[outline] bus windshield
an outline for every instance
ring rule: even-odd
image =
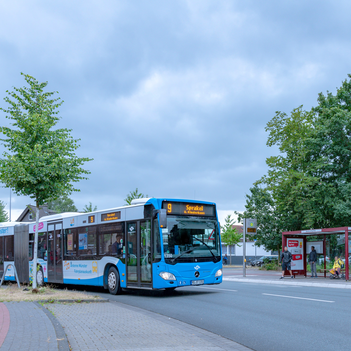
[[[166,263],[174,264],[182,262],[189,262],[220,261],[220,248],[219,241],[218,224],[216,220],[190,217],[169,217],[167,219],[167,228],[162,228],[164,256]]]

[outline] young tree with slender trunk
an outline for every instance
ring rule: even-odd
[[[8,215],[6,211],[5,210],[5,204],[4,202],[0,200],[0,222],[7,222],[8,220]]]
[[[149,196],[147,195],[142,194],[144,193],[139,193],[138,188],[136,188],[136,190],[130,192],[124,200],[127,203],[124,205],[131,205],[132,200],[140,198],[146,198]]]
[[[235,227],[233,227],[234,223],[234,219],[231,218],[231,215],[228,215],[225,219],[225,223],[221,228],[221,236],[222,242],[226,244],[226,245],[233,246],[238,244],[242,238],[242,236]],[[230,265],[231,263],[231,258],[232,256],[230,251],[230,253]]]
[[[36,288],[37,247],[38,239],[39,207],[50,200],[69,194],[73,191],[80,191],[71,184],[87,178],[82,175],[91,173],[81,167],[86,162],[92,160],[88,158],[80,158],[75,155],[75,150],[79,147],[78,141],[70,135],[71,129],[53,129],[59,120],[57,108],[64,102],[52,96],[58,92],[43,92],[48,82],[40,83],[31,76],[21,73],[29,87],[16,88],[12,91],[6,91],[9,95],[3,99],[10,106],[6,109],[0,108],[11,122],[13,128],[2,126],[0,131],[6,138],[1,140],[6,150],[0,160],[0,181],[7,187],[11,189],[18,195],[29,196],[35,200],[36,208],[36,219],[33,262],[33,288]]]

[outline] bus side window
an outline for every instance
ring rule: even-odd
[[[88,227],[84,228],[79,228],[78,231],[79,240],[79,244],[78,248],[79,256],[87,256],[96,255],[96,227]]]
[[[104,255],[113,253],[112,252],[112,235],[110,234],[100,234],[99,237],[99,255]]]
[[[97,245],[96,241],[97,241],[96,231],[96,227],[89,227],[88,230],[88,250],[87,254],[90,255],[96,255],[97,253]]]
[[[66,229],[65,232],[65,246],[64,244],[65,250],[65,256],[68,256],[68,258],[71,258],[76,256],[77,254],[77,230],[75,229]]]
[[[33,247],[34,241],[34,234],[29,234],[29,246],[28,250],[29,248],[28,254],[29,260],[32,260],[33,258],[33,251],[34,245]]]
[[[2,265],[4,260],[3,251],[3,237],[0,237],[0,265],[0,269],[4,267],[1,266]],[[0,272],[2,272],[1,270]]]
[[[47,237],[46,233],[38,233],[38,256],[36,257],[47,260],[46,259],[47,257]]]
[[[14,251],[14,236],[12,235],[10,236],[6,236],[4,237],[5,241],[5,250],[4,255],[5,253],[4,261],[13,261],[14,257],[13,255]]]

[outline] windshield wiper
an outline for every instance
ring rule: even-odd
[[[199,241],[207,247],[214,259],[214,262],[217,262],[218,261],[217,257],[213,254],[212,250],[205,242],[200,239],[196,237],[194,237],[195,239]]]
[[[194,248],[190,249],[186,251],[185,251],[178,256],[174,258],[171,260],[171,264],[174,264],[178,258],[179,258],[185,254],[187,254],[195,250],[195,246]]]

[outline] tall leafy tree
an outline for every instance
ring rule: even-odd
[[[56,199],[48,202],[48,208],[58,213],[69,212],[78,212],[78,210],[74,204],[74,201],[66,195],[62,195]]]
[[[139,193],[138,189],[137,187],[134,191],[130,191],[130,192],[124,200],[126,205],[131,205],[132,200],[140,198],[144,198],[149,196],[147,195],[142,194],[144,193]]]
[[[0,200],[0,222],[7,222],[8,220],[8,215],[5,209],[5,205],[6,206],[4,202]]]
[[[256,246],[263,246],[268,250],[280,250],[282,241],[282,231],[287,230],[285,226],[286,225],[284,215],[280,214],[277,210],[275,202],[271,193],[268,189],[257,184],[255,184],[250,190],[250,194],[246,196],[246,210],[242,213],[236,212],[239,221],[243,221],[246,218],[257,218],[257,232],[253,237],[256,241]]]
[[[234,219],[232,219],[231,215],[229,215],[225,218],[225,222],[223,226],[221,226],[221,236],[222,242],[229,246],[236,245],[239,243],[242,238],[242,235],[238,232],[237,228],[233,227],[234,223]],[[230,265],[231,263],[231,258],[232,256],[230,251],[230,253]]]
[[[93,206],[91,201],[90,203],[89,201],[89,204],[84,206],[83,211],[84,212],[86,213],[95,211],[97,210],[97,206]]]
[[[262,243],[269,248],[280,240],[281,231],[340,226],[349,226],[351,221],[351,104],[351,75],[349,75],[335,94],[329,92],[325,95],[320,93],[318,99],[318,105],[309,111],[303,111],[302,106],[293,110],[290,115],[278,111],[272,120],[268,122],[266,130],[269,134],[267,145],[278,147],[281,154],[267,158],[268,173],[257,182],[251,190],[251,194],[247,196],[246,213],[250,216],[258,218],[259,225],[257,234],[258,242]]]
[[[39,210],[39,206],[51,200],[78,190],[72,184],[87,178],[83,175],[91,173],[81,167],[86,162],[92,159],[76,157],[75,152],[79,146],[77,141],[70,135],[71,129],[53,129],[59,120],[58,109],[63,102],[53,96],[58,92],[44,92],[48,82],[41,83],[32,76],[21,73],[28,85],[21,88],[16,88],[12,91],[7,91],[8,95],[4,99],[9,108],[0,108],[10,121],[13,128],[2,126],[0,132],[6,137],[1,140],[6,150],[0,160],[0,181],[17,194],[31,197],[35,200],[36,208],[36,228],[35,233],[33,267],[37,267],[37,253]],[[33,274],[33,288],[36,288],[36,274]]]

